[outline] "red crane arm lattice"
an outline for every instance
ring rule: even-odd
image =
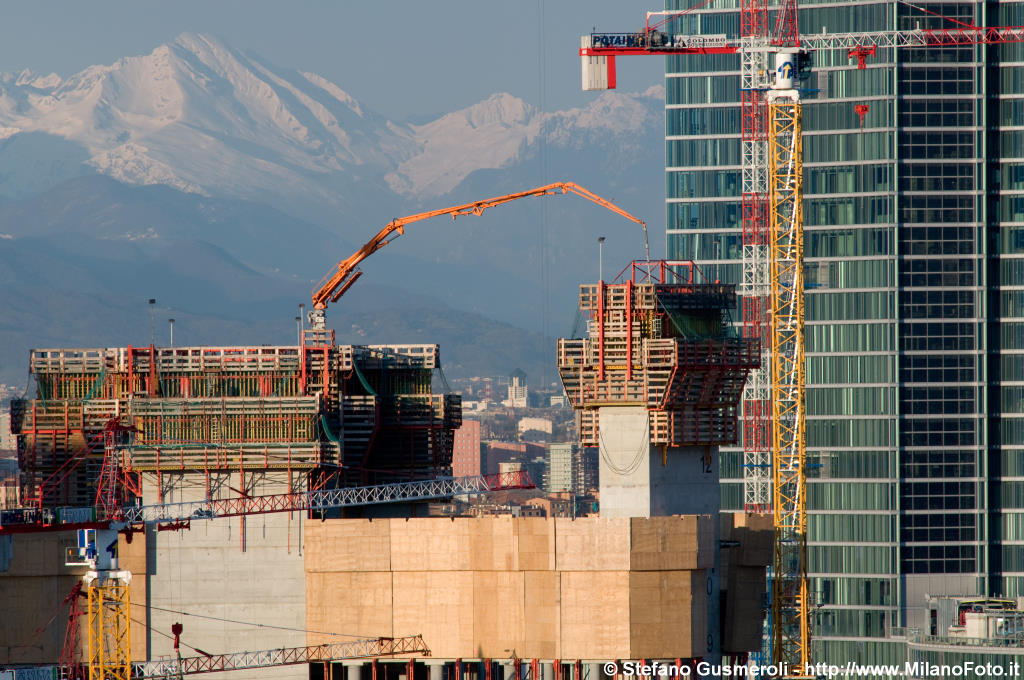
[[[176,678],[182,675],[250,669],[312,663],[322,663],[417,654],[429,656],[430,652],[420,635],[406,637],[362,639],[346,642],[258,651],[250,651],[226,654],[193,656],[173,660],[133,663],[133,678],[148,679]]]

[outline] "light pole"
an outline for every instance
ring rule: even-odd
[[[168,319],[170,330],[170,347],[174,347],[174,340],[173,335],[175,319],[173,318]]]
[[[599,282],[603,282],[603,244],[605,240],[604,236],[598,237],[599,249]]]
[[[300,323],[300,340],[299,344],[301,345],[301,335],[304,328],[304,320],[305,316],[304,311],[305,306],[304,303],[299,304],[300,315],[299,313]]]
[[[301,337],[302,333],[301,322],[301,316],[296,316],[295,319],[297,326],[297,344],[301,347]]]
[[[148,303],[150,311],[151,321],[151,346],[155,345],[155,309],[156,299],[148,299]]]

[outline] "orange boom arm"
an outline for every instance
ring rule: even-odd
[[[325,276],[312,295],[313,307],[318,310],[326,309],[328,302],[336,302],[355,282],[363,273],[357,266],[366,258],[403,234],[406,225],[423,220],[444,215],[451,215],[453,219],[461,215],[480,215],[488,208],[531,196],[573,193],[604,207],[638,224],[643,228],[645,253],[649,260],[649,249],[646,225],[643,221],[577,184],[570,182],[559,182],[524,191],[394,219],[357,251],[337,265],[336,269]]]

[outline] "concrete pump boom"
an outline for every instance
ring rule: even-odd
[[[336,302],[355,282],[363,273],[357,266],[365,259],[404,233],[405,225],[443,215],[451,215],[453,219],[461,215],[481,215],[485,209],[527,197],[572,193],[587,199],[642,226],[644,237],[645,257],[649,260],[649,244],[645,222],[618,207],[609,201],[572,182],[559,182],[516,193],[508,194],[450,207],[397,218],[390,222],[357,251],[337,265],[336,270],[329,273],[323,278],[312,295],[314,311],[310,313],[310,319],[314,326],[322,327],[324,310],[329,302]]]

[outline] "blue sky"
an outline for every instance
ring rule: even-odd
[[[594,94],[580,92],[578,37],[594,28],[612,32],[634,30],[642,26],[646,10],[659,8],[631,0],[417,0],[352,1],[348,0],[6,0],[0,30],[0,71],[16,72],[24,69],[67,76],[93,64],[109,64],[121,57],[143,54],[185,32],[209,33],[240,49],[256,52],[277,65],[317,72],[333,81],[370,108],[395,119],[446,112],[480,101],[495,92],[507,91],[549,111],[586,104]],[[655,56],[619,59],[619,84],[624,91],[639,91],[663,81],[663,60]]]

